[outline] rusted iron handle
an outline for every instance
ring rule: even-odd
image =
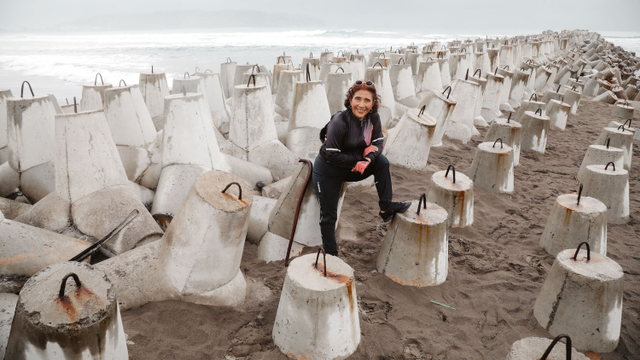
[[[256,75],[254,74],[250,74],[247,84],[247,88],[248,88],[252,80],[253,80],[253,84],[255,88],[256,84]]]
[[[253,74],[255,69],[257,68],[257,73],[260,73],[261,71],[260,67],[256,64],[252,67],[252,74]]]
[[[99,73],[97,73],[94,80],[94,86],[98,85],[97,84],[97,79],[99,75],[100,77],[102,86],[103,84],[104,86],[104,83],[102,75]]]
[[[482,75],[481,70],[482,69],[478,69],[474,72],[473,77],[475,77],[477,73],[478,74],[479,74],[480,79]]]
[[[293,62],[291,61],[293,60],[289,60],[287,63],[287,65],[291,65],[294,69],[295,67],[295,66]]]
[[[386,59],[386,56],[384,52],[382,54],[381,52],[378,56],[380,59],[380,57],[384,59]]]
[[[342,70],[342,73],[346,72],[344,70],[341,66],[337,66],[339,67],[335,70],[335,74],[336,72],[337,74],[338,70]]]
[[[531,96],[529,101],[531,101],[535,96],[535,101],[538,102],[538,97],[536,93],[534,92]]]
[[[559,84],[557,89],[556,92],[557,93],[559,93],[559,91],[561,87],[561,85]]]
[[[444,59],[444,53],[440,51],[437,53],[437,58],[441,58]]]
[[[465,77],[465,80],[468,80],[469,74],[469,69],[467,69]]]
[[[608,170],[608,166],[611,165],[612,165],[614,173],[616,171],[614,162],[610,162],[606,164],[605,169],[606,170]]]
[[[419,116],[423,115],[425,111],[426,107],[426,105],[423,105],[423,106],[420,111],[418,115]]]
[[[77,288],[80,288],[82,285],[78,276],[74,273],[67,273],[62,280],[58,298],[63,298],[65,295],[65,290],[67,281],[69,277],[73,277],[74,280]]]
[[[344,52],[343,50],[339,50],[337,54],[337,57],[342,57],[340,56],[344,57]]]
[[[510,112],[507,120],[507,123],[510,123],[510,120],[512,116],[513,112]]]
[[[77,113],[77,103],[75,95],[74,98],[74,113]]]
[[[133,209],[129,214],[119,225],[110,232],[103,238],[98,241],[69,260],[70,261],[75,261],[80,262],[90,256],[97,251],[116,234],[126,227],[139,213],[139,210]]]
[[[446,86],[448,87],[444,89],[442,93],[443,94],[448,91],[447,98],[448,100],[452,90],[451,86]]]
[[[379,64],[380,68],[384,68],[382,64],[380,62],[376,62],[373,66],[373,68],[375,68],[377,64],[378,66]]]
[[[318,264],[320,252],[324,253],[323,254],[324,270],[324,277],[328,276],[327,275],[327,267],[326,258],[326,254],[325,250],[321,247],[320,247],[317,254],[315,265],[316,269],[318,266]]]
[[[311,81],[310,68],[310,63],[307,63],[306,66],[306,82],[307,82]]]
[[[608,137],[605,144],[607,149],[609,149],[610,143],[610,138]]]
[[[241,200],[242,200],[242,189],[241,185],[237,182],[232,182],[230,183],[220,192],[225,193],[232,185],[236,185],[237,186],[239,190],[239,194],[238,199]]]
[[[506,65],[502,68],[508,71],[510,70],[509,65]]]
[[[494,76],[497,75],[497,70],[498,72],[499,67],[496,67],[494,72]]]
[[[203,72],[206,73],[207,73],[207,70],[209,73],[213,73],[213,71],[211,69],[207,69]]]
[[[152,64],[151,69],[151,73],[154,74],[154,68]]]
[[[624,125],[625,124],[621,125],[617,128],[617,130],[621,130],[623,133],[625,130]]]
[[[590,247],[588,243],[589,242],[583,242],[579,244],[573,257],[571,258],[575,261],[577,261],[577,257],[582,246],[582,245],[586,245],[587,251],[587,261],[590,261]]]
[[[540,108],[538,108],[535,113],[535,115],[538,115],[538,112],[540,112],[540,116],[544,115],[542,113],[542,109]]]
[[[283,56],[278,56],[277,59],[277,64],[280,64],[281,59],[282,61],[282,63],[286,64],[286,62]]]
[[[189,78],[190,78],[190,74],[187,72],[185,72],[183,76],[184,79]]]
[[[496,144],[499,140],[501,144],[501,148],[503,148],[503,142],[501,138],[497,138],[499,139],[496,139],[492,147],[493,147],[494,149]]]
[[[118,86],[120,87],[123,85],[120,85],[124,83],[124,86],[128,86],[127,85],[124,79],[121,79]]]
[[[583,188],[583,184],[580,184],[577,198],[577,205],[580,205],[581,193],[582,195]]]
[[[21,98],[23,98],[24,84],[26,83],[29,87],[30,91],[32,95],[32,97],[35,97],[34,93],[30,84],[28,81],[23,81],[21,88]]]
[[[226,62],[228,63],[232,62],[232,59],[229,57],[228,56]]]
[[[417,215],[420,215],[421,205],[426,209],[426,195],[424,192],[420,197],[419,199],[417,211]]]
[[[407,63],[405,61],[404,58],[400,58],[398,61],[397,65],[400,65],[400,61],[404,62],[402,63],[405,64]]]
[[[628,119],[627,119],[623,125],[623,126],[628,124],[628,128],[631,128],[631,123],[632,119],[630,118]]]
[[[452,169],[452,176],[453,181],[454,185],[456,181],[455,173],[455,169],[453,165],[451,164],[450,164],[447,169],[445,173],[445,178],[447,178],[450,169],[451,171]]]

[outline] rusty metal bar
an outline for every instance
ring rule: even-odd
[[[232,182],[230,183],[220,192],[225,193],[232,185],[236,185],[237,186],[239,190],[239,194],[238,199],[241,200],[242,200],[242,190],[241,185],[237,182]]]

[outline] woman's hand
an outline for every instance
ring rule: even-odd
[[[369,161],[358,161],[355,166],[351,171],[354,172],[358,172],[361,174],[363,174],[365,170],[370,163]]]
[[[370,153],[378,151],[378,149],[377,147],[373,145],[370,145],[366,148],[365,149],[363,155],[365,157]]]

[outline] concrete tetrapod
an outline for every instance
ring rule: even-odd
[[[280,73],[278,88],[275,99],[275,111],[279,113],[283,118],[289,119],[291,115],[291,111],[295,100],[297,86],[297,82],[302,80],[302,71],[298,70],[285,70]],[[235,91],[233,87],[231,90],[231,95]]]
[[[479,84],[479,88],[478,93],[476,100],[474,112],[474,126],[479,127],[485,127],[489,125],[482,115],[482,107],[484,100],[484,95],[486,87],[488,81],[487,78],[482,77],[481,70],[479,69],[472,75],[474,76],[469,76],[469,79]],[[475,75],[478,74],[478,76]]]
[[[291,114],[289,120],[289,132],[295,129],[306,127],[311,127],[321,129],[328,121],[331,115],[325,89],[322,81],[318,80],[314,81],[307,79],[307,81],[297,81],[295,87],[295,98],[291,110]]]
[[[568,89],[564,96],[564,102],[570,105],[571,106],[570,113],[574,115],[577,114],[577,110],[581,99],[581,93],[573,89]]]
[[[2,89],[0,92],[0,164],[5,163],[9,158],[8,138],[7,129],[7,99],[13,96],[11,90],[7,89]]]
[[[501,139],[498,139],[494,142],[484,142],[479,145],[471,165],[469,172],[475,187],[481,189],[496,193],[512,193],[514,189],[514,178],[513,149],[509,146],[503,145]],[[495,146],[500,140],[500,147]]]
[[[161,72],[160,73],[154,72],[152,67],[151,72],[140,72],[139,83],[138,85],[140,93],[147,108],[155,129],[158,131],[164,129],[164,98],[170,94],[168,85],[165,73]]]
[[[490,123],[502,114],[500,110],[500,102],[501,96],[504,86],[504,76],[489,72],[486,75],[487,82],[484,93],[481,112],[482,117],[488,122]]]
[[[614,224],[626,224],[629,220],[629,174],[627,170],[618,168],[611,162],[606,165],[588,165],[582,179],[584,186],[584,195],[596,198],[604,203],[607,207],[608,222]]]
[[[82,96],[80,104],[80,108],[82,111],[101,110],[103,109],[103,104],[104,90],[113,87],[112,84],[105,84],[100,73],[97,73],[93,85],[83,85]],[[101,80],[101,85],[97,85],[97,79],[99,75]]]
[[[219,129],[230,120],[230,116],[226,106],[225,97],[220,78],[220,74],[212,72],[212,71],[208,69],[203,72],[196,72],[195,75],[202,78],[202,82],[204,86],[204,95],[210,109],[212,118],[215,126]]]
[[[442,207],[448,212],[448,227],[464,227],[473,225],[474,214],[473,216],[474,200],[473,181],[464,174],[455,172],[453,165],[449,165],[446,171],[439,171],[433,174],[430,181],[426,200]],[[450,177],[449,174],[450,168],[452,172]]]
[[[525,111],[529,111],[534,112],[538,109],[544,109],[547,105],[547,103],[540,101],[537,94],[533,93],[529,99],[530,100],[523,100],[515,115],[514,121],[521,122],[521,118]]]
[[[457,104],[456,100],[450,96],[451,94],[451,88],[449,85],[442,93],[433,91],[428,92],[424,99],[420,102],[419,107],[422,108],[426,105],[425,112],[429,114],[436,119],[436,125],[434,131],[432,142],[432,146],[441,146],[446,124],[448,123]]]
[[[618,126],[618,128],[605,127],[595,142],[597,144],[605,144],[608,140],[610,146],[622,149],[623,151],[623,159],[624,169],[628,171],[630,170],[632,161],[633,149],[634,132],[627,127],[622,126]]]
[[[550,119],[550,129],[554,130],[557,129],[563,131],[566,129],[566,125],[569,114],[571,107],[569,104],[556,100],[550,100],[547,105],[544,112]]]
[[[420,101],[416,96],[415,87],[411,71],[411,65],[404,63],[404,59],[400,59],[401,63],[394,63],[389,68],[389,72],[394,98],[399,103],[412,108],[417,107]],[[437,69],[437,64],[435,64],[435,65]],[[439,73],[438,78],[439,80]]]
[[[633,118],[634,112],[634,108],[630,105],[626,103],[616,103],[612,110],[611,115],[612,117],[616,117],[622,119],[626,119]]]
[[[513,149],[513,157],[514,167],[519,165],[520,150],[521,144],[522,128],[521,124],[515,121],[510,120],[510,118],[512,113],[510,113],[508,119],[498,118],[491,124],[485,136],[484,142],[491,142],[495,141],[499,138],[503,140],[508,145]]]
[[[423,193],[419,201],[412,201],[411,207],[404,213],[396,214],[389,227],[387,235],[383,241],[377,261],[377,270],[394,281],[403,285],[422,287],[440,285],[446,280],[448,269],[448,232],[447,211],[438,205],[426,202],[426,197]]]
[[[401,114],[396,111],[396,104],[392,85],[388,68],[383,66],[377,61],[373,66],[366,69],[365,80],[370,80],[375,84],[377,92],[381,99],[380,104],[390,109],[392,114],[392,118],[399,118]]]
[[[523,128],[522,133],[521,147],[522,151],[531,151],[543,154],[545,153],[547,138],[550,126],[550,118],[547,116],[542,114],[542,110],[538,109],[535,113],[530,111],[525,111],[520,119]]]
[[[355,352],[361,340],[358,310],[358,306],[353,269],[341,259],[330,255],[324,257],[324,261],[317,261],[316,254],[308,254],[292,261],[288,267],[277,311],[272,335],[274,342],[283,353],[292,358],[324,360],[345,359]]]
[[[124,360],[129,359],[125,336],[114,286],[103,272],[85,263],[71,262],[64,262],[46,267],[29,279],[20,293],[4,359],[64,359],[73,360],[77,359]],[[74,281],[75,286],[68,285],[70,276]]]
[[[611,162],[618,168],[623,168],[623,150],[621,149],[609,146],[608,142],[604,145],[590,145],[586,152],[578,172],[577,178],[579,182],[583,181],[587,170],[586,169],[588,165],[605,165]]]
[[[634,140],[640,140],[640,132],[638,132],[636,128],[632,127],[631,128],[631,123],[632,119],[627,119],[624,123],[617,121],[613,120],[609,122],[609,124],[605,127],[612,127],[617,129],[621,126],[619,125],[624,125],[625,130],[632,132],[634,135]]]
[[[446,136],[450,138],[459,140],[463,143],[467,143],[473,136],[479,134],[478,130],[474,127],[474,117],[477,99],[480,89],[479,84],[474,81],[459,78],[454,81],[453,92],[456,96],[457,104],[453,110],[450,119],[445,125],[444,131]]]
[[[547,351],[551,350],[548,354],[545,360],[564,360],[568,358],[566,354],[568,347],[571,359],[576,360],[590,360],[590,358],[579,352],[567,342],[567,345],[563,344],[559,344],[551,349],[549,349],[556,340],[536,337],[529,337],[517,341],[513,343],[505,360],[540,360],[542,355],[546,353],[543,349],[547,348]],[[561,334],[556,339],[562,336]]]
[[[581,185],[578,195],[570,194],[559,195],[552,208],[544,230],[539,243],[549,254],[556,256],[561,250],[576,248],[581,242],[586,241],[593,251],[606,256],[607,248],[607,206],[596,198],[581,196],[583,186]]]
[[[566,333],[571,337],[573,346],[579,351],[612,352],[618,344],[620,335],[623,295],[623,270],[616,262],[603,255],[589,251],[588,244],[583,243],[576,249],[565,249],[558,254],[534,304],[533,313],[539,324],[553,336]],[[579,249],[583,244],[587,245],[587,251]]]
[[[500,68],[499,66],[494,73],[496,73],[504,77],[503,85],[503,89],[501,93],[500,106],[500,110],[505,111],[514,111],[508,100],[510,96],[511,90],[511,86],[514,75],[514,72],[509,70],[508,66]]]
[[[428,58],[424,61],[419,63],[416,77],[415,94],[422,94],[418,96],[422,99],[427,92],[432,91],[440,92],[443,88],[442,77],[440,73],[440,68],[437,61],[430,58]]]
[[[508,101],[511,106],[515,108],[520,107],[521,102],[523,98],[525,89],[528,83],[529,79],[529,73],[517,68],[514,70],[509,93],[509,97]]]
[[[156,128],[140,90],[137,85],[109,88],[104,91],[104,111],[111,134],[120,154],[128,178],[132,181],[138,180],[149,166],[150,162],[148,148],[157,137]],[[162,119],[162,126],[164,126],[164,112],[156,116]]]
[[[34,96],[30,83],[23,81],[20,97],[10,97],[6,99],[7,128],[7,135],[9,154],[8,164],[13,171],[18,174],[18,181],[17,186],[22,193],[33,202],[38,201],[54,190],[55,184],[54,176],[55,128],[55,121],[56,109],[49,95]],[[7,176],[11,176],[10,172],[1,172],[0,183],[13,183]],[[24,98],[24,87],[25,82],[30,87],[32,97]]]
[[[228,57],[226,62],[220,64],[220,78],[225,97],[227,99],[233,96],[233,91],[235,70],[237,63],[232,61]]]
[[[343,72],[345,70],[340,68],[334,73],[329,73],[325,82],[325,89],[329,105],[330,113],[332,114],[345,109],[344,102],[344,96],[347,92],[349,88],[353,83],[352,74]]]

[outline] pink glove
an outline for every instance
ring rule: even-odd
[[[378,151],[378,148],[375,146],[371,145],[366,148],[365,149],[363,155],[365,157],[370,153]]]
[[[354,172],[358,172],[361,174],[363,174],[365,170],[370,163],[369,161],[358,161],[355,166],[351,171]]]

